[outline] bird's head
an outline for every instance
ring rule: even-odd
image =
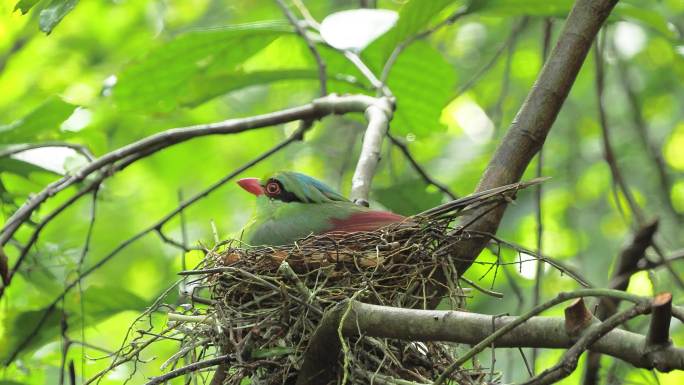
[[[288,171],[280,171],[266,178],[261,179],[257,178],[244,178],[237,181],[240,186],[247,191],[257,196],[264,195],[271,199],[286,202],[315,203],[322,203],[334,201],[343,201],[348,202],[348,200],[328,186],[321,182],[311,177],[301,173]]]

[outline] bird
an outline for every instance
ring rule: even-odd
[[[373,231],[390,224],[405,221],[406,217],[387,211],[375,210],[354,203],[319,180],[304,174],[292,171],[279,171],[265,178],[244,178],[237,181],[238,185],[248,192],[256,196],[256,208],[253,216],[242,230],[242,242],[252,246],[277,246],[289,244],[313,234],[344,234],[367,231]]]

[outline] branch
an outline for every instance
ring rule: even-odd
[[[28,244],[24,246],[13,268],[8,274],[6,283],[0,289],[0,298],[11,281],[12,277],[20,267],[30,247],[37,239],[40,230],[61,212],[82,196],[93,190],[105,179],[135,162],[170,146],[201,136],[221,134],[234,134],[253,129],[299,120],[310,122],[328,115],[355,112],[376,111],[372,107],[383,100],[364,95],[348,95],[344,96],[330,95],[305,105],[276,112],[239,119],[228,120],[223,122],[172,129],[155,134],[106,154],[88,164],[72,175],[67,175],[52,183],[31,198],[7,220],[0,234],[0,246],[7,244],[17,230],[44,202],[65,189],[84,180],[92,174],[98,173],[95,180],[79,191],[45,218],[32,234]],[[369,129],[378,125],[377,113],[369,114]]]
[[[160,228],[185,209],[214,191],[241,173],[280,150],[294,141],[301,139],[303,132],[309,125],[305,125],[288,138],[253,160],[240,167],[216,182],[207,188],[183,202],[176,208],[156,222],[121,243],[117,246],[104,257],[84,271],[73,281],[65,286],[64,290],[46,307],[45,311],[31,333],[20,342],[15,350],[9,354],[9,358],[4,362],[7,364],[13,361],[16,357],[30,342],[36,335],[50,315],[69,292],[80,284],[81,280],[93,273],[103,266],[115,257],[122,251],[135,242]],[[102,182],[97,180],[93,184]],[[18,268],[15,263],[15,270]]]
[[[316,120],[328,115],[355,112],[365,112],[368,107],[376,103],[378,99],[364,95],[347,95],[343,96],[329,95],[304,105],[270,113],[245,118],[228,120],[221,122],[171,129],[157,133],[108,153],[88,164],[72,175],[66,176],[52,183],[31,198],[7,220],[0,234],[0,245],[5,245],[23,222],[28,219],[35,210],[48,199],[66,188],[82,181],[88,176],[98,171],[102,171],[106,167],[130,156],[144,154],[140,158],[148,156],[166,148],[198,137],[221,134],[234,134],[254,129],[300,120]]]
[[[569,349],[564,354],[560,362],[553,367],[546,370],[529,380],[524,382],[523,385],[543,385],[552,384],[557,382],[571,374],[576,368],[581,354],[600,339],[615,329],[621,324],[637,316],[645,313],[650,310],[650,304],[644,303],[640,303],[627,310],[612,316],[598,326],[594,327],[589,330]]]
[[[586,57],[596,34],[618,0],[577,0],[569,15],[557,42],[527,98],[489,163],[477,187],[478,191],[519,181],[531,160],[540,149],[565,100]],[[473,224],[473,229],[495,234],[505,210],[504,205],[484,215],[482,210],[477,210],[465,216],[464,223],[483,216]],[[473,239],[463,243],[453,254],[454,260],[461,261],[457,267],[458,271],[465,271],[477,257],[486,244],[487,239]]]
[[[305,30],[302,27],[297,19],[289,9],[283,0],[276,0],[276,2],[295,29],[298,35],[300,35],[305,42],[309,50],[312,54],[317,64],[321,93],[320,91],[322,97],[327,95],[327,84],[326,65],[315,45],[307,35]]]
[[[352,180],[352,185],[350,199],[355,202],[367,206],[372,179],[375,173],[380,158],[382,143],[383,139],[387,132],[389,127],[389,123],[392,118],[394,106],[388,97],[377,98],[374,104],[369,105],[365,112],[365,115],[368,122],[368,126],[364,134],[362,147],[358,162]]]
[[[643,116],[638,96],[632,84],[632,79],[629,75],[627,65],[622,61],[618,59],[617,66],[618,72],[620,76],[620,83],[626,95],[630,107],[629,110],[632,114],[632,118],[641,142],[652,161],[657,171],[658,178],[660,183],[660,191],[662,198],[670,212],[680,223],[684,222],[684,215],[677,212],[670,197],[669,193],[671,190],[672,182],[668,174],[666,165],[662,155],[661,150],[651,139],[648,132],[648,125]]]
[[[230,359],[231,358],[229,354],[224,355],[220,356],[214,358],[192,363],[183,367],[173,370],[163,375],[151,379],[144,385],[156,385],[164,383],[172,379],[183,375],[189,373],[197,371],[201,369],[210,367],[218,365]]]
[[[408,145],[403,142],[399,139],[390,133],[386,134],[392,143],[392,144],[398,147],[417,173],[421,176],[426,183],[434,186],[445,194],[451,199],[454,200],[459,199],[447,186],[431,177],[412,155],[408,148]]]
[[[560,294],[550,301],[535,308],[520,317],[495,317],[494,322],[496,332],[492,334],[492,316],[467,312],[406,309],[366,304],[354,301],[341,303],[326,312],[308,345],[296,385],[327,384],[335,375],[341,346],[337,331],[344,314],[347,314],[342,327],[343,334],[348,337],[360,335],[383,338],[391,338],[418,341],[447,341],[477,345],[458,360],[452,370],[492,344],[496,347],[518,347],[567,348],[573,345],[576,334],[566,331],[566,319],[559,317],[533,317],[543,311],[569,299],[591,296],[614,296],[640,304],[649,304],[650,300],[622,292],[606,289],[592,289]],[[653,368],[656,363],[646,353],[646,338],[642,335],[622,330],[613,330],[589,348],[618,358],[638,367]],[[684,349],[665,346],[660,348],[659,370],[684,369]],[[450,372],[446,372],[440,377],[442,381],[448,377]],[[594,327],[586,324],[585,328]]]

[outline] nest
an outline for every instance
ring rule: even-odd
[[[183,272],[182,290],[187,296],[188,302],[169,313],[167,327],[158,333],[150,333],[154,327],[150,317],[147,329],[119,350],[110,366],[94,377],[100,377],[119,365],[132,361],[137,365],[140,353],[146,346],[161,340],[180,341],[181,349],[160,366],[162,370],[173,369],[147,383],[160,384],[172,378],[192,372],[211,385],[236,385],[248,380],[253,384],[294,384],[307,359],[307,348],[326,312],[351,299],[370,304],[406,308],[431,309],[439,305],[453,309],[464,308],[465,290],[459,287],[457,264],[450,256],[453,250],[472,237],[488,236],[468,229],[472,221],[457,228],[453,225],[456,216],[475,209],[485,212],[511,200],[517,190],[542,181],[538,180],[504,186],[474,194],[426,211],[402,223],[394,224],[372,232],[315,235],[283,247],[248,247],[236,241],[225,242],[205,251],[206,257],[196,269]],[[339,348],[329,349],[336,363],[331,383],[418,384],[432,383],[458,355],[456,344],[437,342],[422,343],[366,336],[344,337],[339,332]],[[475,361],[473,367],[455,372],[450,379],[452,383],[477,384],[497,382],[490,370],[483,371]],[[162,307],[170,288],[137,322]],[[181,358],[185,358],[186,366],[178,368]]]
[[[192,272],[201,276],[194,281],[209,286],[213,302],[206,321],[187,330],[187,341],[204,341],[214,346],[219,353],[229,356],[223,384],[240,384],[246,377],[259,384],[294,384],[309,342],[326,310],[350,298],[366,303],[407,308],[433,308],[445,297],[452,309],[462,307],[464,294],[458,283],[458,274],[448,255],[451,249],[470,234],[450,227],[452,217],[392,225],[377,231],[340,235],[332,234],[312,236],[287,247],[234,247],[234,243],[209,253],[200,269]],[[345,339],[341,344],[346,347],[339,355],[338,383],[343,378],[349,383],[395,383],[393,378],[418,383],[431,383],[455,358],[455,345],[445,343],[418,343],[361,336]],[[454,379],[460,383],[479,383],[485,377],[479,370],[456,373]]]

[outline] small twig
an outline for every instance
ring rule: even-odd
[[[371,84],[373,88],[383,91],[381,93],[384,97],[393,98],[393,95],[390,89],[378,79],[371,69],[364,63],[359,54],[353,51],[349,50],[344,50],[343,54],[361,73]]]
[[[218,365],[229,360],[230,358],[230,354],[226,354],[210,359],[193,363],[177,369],[171,371],[163,375],[151,379],[144,385],[156,385],[164,383],[174,378],[193,372],[197,371],[201,369],[210,367]]]
[[[416,41],[423,39],[445,26],[455,23],[459,18],[468,14],[468,7],[461,7],[448,17],[435,25],[415,35],[410,37],[396,46],[385,63],[382,70],[381,75],[379,80],[382,85],[386,85],[389,74],[400,54],[410,45]]]
[[[554,383],[570,375],[576,368],[579,360],[579,356],[590,346],[609,332],[628,320],[645,313],[651,309],[651,303],[640,303],[625,311],[615,314],[599,325],[591,329],[578,340],[571,348],[567,350],[558,364],[551,368],[544,371],[537,376],[529,380],[522,383],[521,385],[545,385]]]
[[[518,40],[521,34],[527,25],[529,20],[529,16],[524,16],[513,25],[510,36],[510,42],[507,46],[507,54],[504,66],[503,76],[498,94],[499,95],[490,115],[495,128],[498,130],[501,125],[503,110],[503,106],[509,92],[510,78],[513,57]]]
[[[542,206],[543,186],[541,184],[536,187],[535,194],[535,201],[537,229],[537,257],[541,259],[543,252],[543,225]],[[541,290],[544,273],[544,267],[540,260],[536,264],[536,273],[532,296],[533,306],[539,305],[541,297]],[[543,61],[545,62],[550,48],[552,29],[552,19],[548,18],[544,20],[543,29],[542,52]],[[536,172],[536,178],[542,177],[543,169],[544,147],[543,144],[538,153]],[[535,373],[538,353],[538,349],[533,349],[531,361],[532,373]]]
[[[294,283],[296,288],[303,296],[304,300],[309,301],[312,296],[311,292],[292,269],[287,261],[282,261],[278,269],[278,272],[288,279]]]
[[[584,289],[579,291],[558,294],[556,297],[535,307],[512,322],[501,328],[474,346],[457,360],[448,366],[446,370],[440,375],[434,383],[434,385],[439,385],[444,383],[455,370],[499,338],[534,316],[550,308],[570,299],[591,296],[609,296],[633,301],[638,303],[643,301],[643,299],[636,300],[637,297],[623,292],[607,289]]]
[[[417,161],[410,152],[408,148],[408,145],[404,143],[399,139],[390,133],[388,131],[387,135],[390,140],[394,145],[398,147],[417,173],[421,176],[426,183],[434,186],[447,195],[450,199],[454,200],[458,198],[447,186],[431,177],[425,170]]]
[[[322,58],[315,45],[307,35],[305,30],[304,30],[295,16],[289,9],[283,0],[275,0],[278,5],[294,28],[299,36],[303,39],[314,58],[317,64],[320,86],[320,96],[322,97],[328,95],[327,86],[326,62]]]
[[[618,59],[617,64],[618,72],[620,76],[620,83],[627,97],[627,100],[630,106],[629,110],[632,115],[633,122],[643,146],[652,161],[657,173],[660,184],[660,188],[661,198],[672,215],[675,218],[681,223],[684,221],[684,216],[676,211],[672,203],[669,192],[671,191],[672,182],[660,149],[654,143],[649,136],[647,123],[641,112],[642,111],[638,96],[632,84],[632,77],[629,76],[627,64]]]
[[[485,294],[499,299],[504,298],[504,294],[502,293],[487,289],[482,287],[471,280],[463,276],[459,276],[459,279],[465,282],[469,285],[470,285],[475,289]]]
[[[638,223],[643,223],[645,219],[644,215],[633,196],[618,166],[616,158],[614,154],[610,136],[608,122],[603,99],[604,85],[603,51],[600,49],[598,39],[594,44],[596,79],[596,86],[599,120],[602,132],[602,138],[604,157],[610,169],[614,184],[614,197],[617,208],[620,208],[620,198],[615,187],[616,184],[622,192],[630,208]]]
[[[480,68],[473,76],[457,89],[456,96],[460,96],[475,85],[481,77],[491,70],[495,66],[498,61],[500,57],[515,40],[517,36],[518,30],[512,30],[505,42],[498,47],[494,54],[486,64],[480,67]]]
[[[133,243],[159,228],[169,221],[184,209],[205,197],[241,173],[295,141],[300,139],[307,127],[303,127],[285,140],[251,161],[242,166],[199,193],[188,199],[157,222],[129,238],[121,243],[108,254],[97,262],[84,271],[61,292],[47,307],[40,320],[36,325],[35,330],[39,330],[60,301],[83,279],[96,271]],[[35,333],[31,333],[25,338],[9,356],[7,362],[12,362],[18,353],[23,350],[30,341],[35,337]],[[18,265],[15,264],[15,272]]]

